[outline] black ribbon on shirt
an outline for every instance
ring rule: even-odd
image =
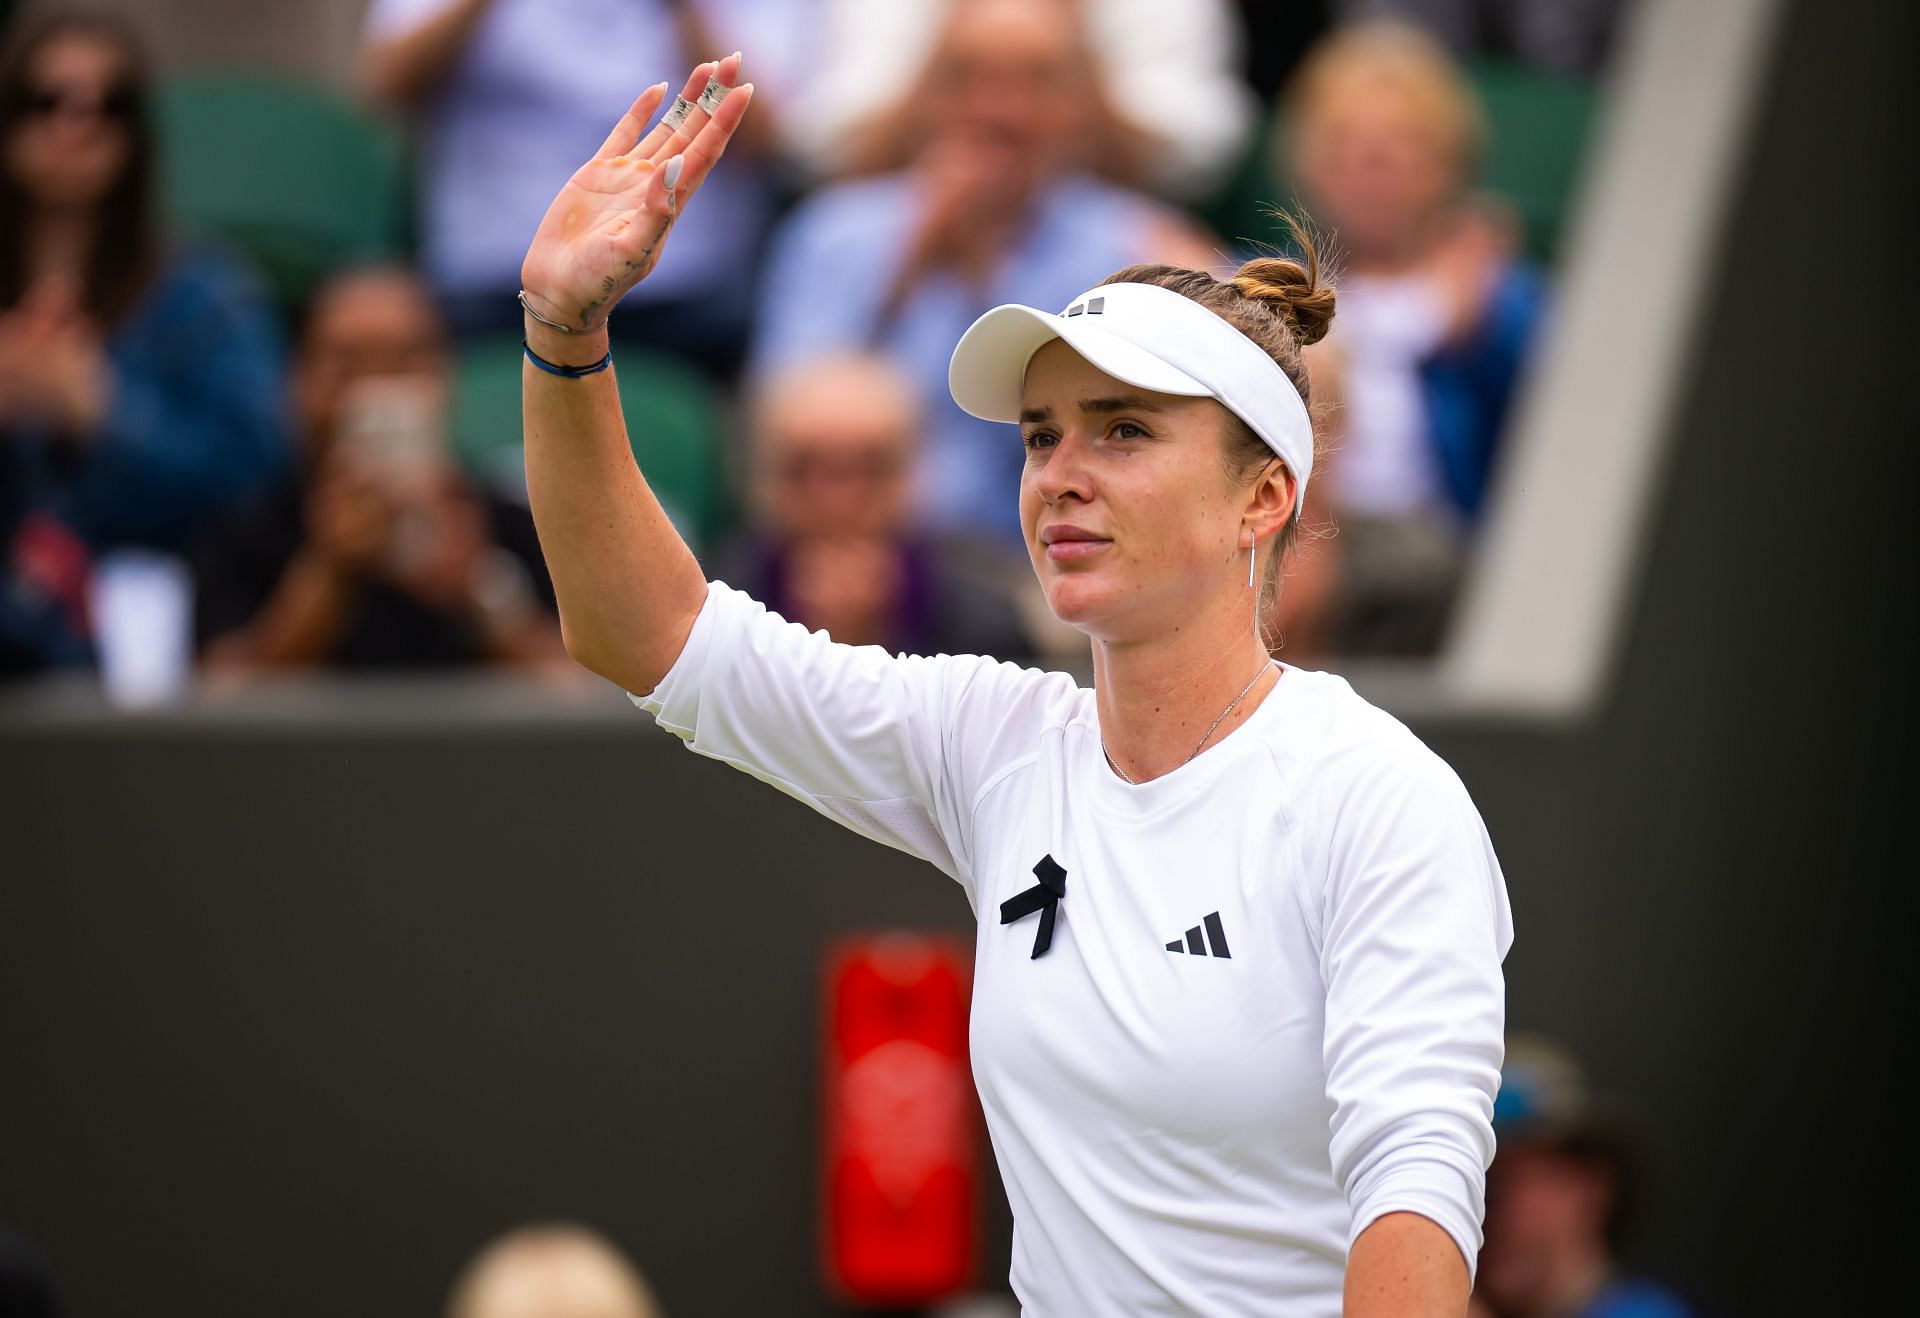
[[[1059,903],[1064,897],[1067,872],[1048,854],[1032,868],[1039,882],[1001,904],[1001,924],[1007,924],[1039,911],[1040,918],[1030,959],[1037,959],[1050,949]]]

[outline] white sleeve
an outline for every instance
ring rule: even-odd
[[[853,831],[927,860],[972,891],[972,809],[976,790],[1000,764],[1033,747],[1050,698],[1073,691],[1072,678],[972,656],[895,657],[876,647],[850,647],[784,620],[744,594],[715,581],[680,658],[652,694],[632,700],[697,753],[728,763],[804,802]]]
[[[1405,745],[1366,751],[1366,765],[1333,801],[1321,930],[1321,969],[1327,993],[1324,1043],[1333,1171],[1351,1206],[1350,1246],[1375,1219],[1397,1210],[1421,1214],[1450,1233],[1473,1274],[1482,1240],[1485,1174],[1494,1152],[1492,1113],[1504,1050],[1504,983],[1501,965],[1513,935],[1506,891],[1490,841],[1464,786],[1444,762],[1409,737]]]
[[[1160,0],[1108,0],[1087,10],[1091,33],[1113,108],[1159,146],[1157,186],[1185,198],[1199,195],[1223,182],[1236,163],[1257,116],[1257,100],[1239,72],[1237,57],[1244,40],[1226,0],[1194,0],[1171,6]]]
[[[794,146],[814,171],[831,176],[844,167],[842,137],[866,118],[894,107],[911,92],[935,47],[950,8],[950,0],[914,0],[828,0],[817,23],[824,34],[817,47],[820,54],[802,103],[786,128]]]

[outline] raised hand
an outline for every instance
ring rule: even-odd
[[[657,84],[643,92],[596,153],[564,185],[539,225],[523,264],[522,284],[536,313],[582,333],[603,326],[609,308],[654,268],[675,219],[725,150],[751,101],[752,84],[738,85],[741,57],[737,52],[720,61],[700,64],[691,73],[681,95],[694,105],[682,124],[671,128],[665,120],[641,134],[666,96],[667,83]],[[707,100],[712,113],[699,106],[711,78],[721,85]]]

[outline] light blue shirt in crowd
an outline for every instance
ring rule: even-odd
[[[899,175],[830,187],[800,205],[777,232],[761,292],[752,370],[760,376],[817,355],[872,347],[894,357],[913,378],[925,409],[921,499],[927,524],[937,529],[983,531],[1018,541],[1017,494],[1024,455],[1015,427],[969,417],[953,403],[947,389],[947,365],[958,338],[981,313],[1002,302],[1021,302],[1054,311],[1119,268],[1148,258],[1147,250],[1159,209],[1142,196],[1077,176],[1056,183],[1040,198],[1018,244],[982,288],[943,273],[920,282],[888,325],[882,326],[883,304],[917,227],[913,179]]]
[[[532,234],[561,185],[595,151],[644,87],[665,79],[676,93],[696,60],[720,58],[736,47],[752,50],[745,77],[778,92],[806,62],[816,0],[699,0],[697,8],[723,50],[685,51],[666,3],[652,0],[494,0],[444,86],[425,109],[421,139],[423,264],[434,286],[451,295],[513,291]],[[679,225],[653,274],[636,289],[635,300],[748,295],[754,246],[770,207],[765,183],[748,161],[730,154],[701,189],[699,223]],[[372,0],[366,31],[374,40],[410,30],[450,4],[452,0]]]

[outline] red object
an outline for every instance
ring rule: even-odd
[[[39,510],[20,520],[11,548],[12,572],[18,583],[61,605],[67,625],[83,636],[91,633],[91,623],[87,591],[92,565],[91,552],[85,541],[48,513]]]
[[[830,1286],[849,1302],[907,1306],[936,1301],[969,1288],[976,1270],[980,1123],[967,1055],[969,964],[962,946],[949,939],[906,932],[844,940],[829,953],[825,989],[824,1267]]]

